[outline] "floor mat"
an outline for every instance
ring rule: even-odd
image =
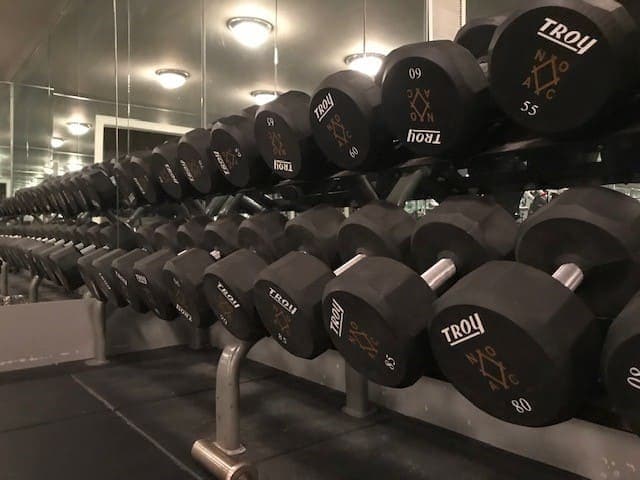
[[[215,388],[216,364],[221,352],[212,349],[196,352],[183,348],[162,351],[150,356],[126,356],[122,359],[118,358],[114,359],[108,368],[99,369],[76,374],[77,378],[116,408],[139,403],[158,400]],[[245,381],[281,374],[278,371],[254,362],[247,362],[243,366],[240,380]]]
[[[0,466],[3,478],[19,480],[43,479],[56,480],[88,479],[97,480],[133,479],[140,480],[175,480],[199,478],[178,466],[157,448],[113,413],[100,413],[73,418],[68,420],[0,434]]]
[[[106,407],[68,376],[48,378],[3,385],[0,388],[0,432],[49,422],[99,411],[105,411]]]

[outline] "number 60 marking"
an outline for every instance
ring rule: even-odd
[[[410,67],[408,71],[409,78],[413,80],[421,78],[422,74],[421,68],[417,67]]]

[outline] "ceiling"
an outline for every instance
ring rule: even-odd
[[[13,87],[14,186],[25,185],[42,174],[43,167],[57,161],[62,165],[70,160],[93,162],[93,133],[71,140],[64,124],[71,119],[95,124],[97,114],[194,127],[209,123],[221,116],[237,112],[252,102],[249,92],[256,89],[301,90],[311,93],[325,76],[345,67],[343,59],[351,53],[362,51],[366,40],[366,50],[385,53],[400,45],[425,40],[426,0],[215,0],[116,0],[116,13],[114,17],[113,0],[23,0],[14,4],[43,3],[52,8],[57,4],[58,22],[30,48],[32,54],[23,62],[16,58],[21,65],[10,79],[17,83],[42,86],[51,88]],[[237,42],[226,27],[227,19],[236,16],[256,16],[277,24],[277,35],[257,49],[248,49]],[[183,88],[165,91],[154,78],[154,70],[165,67],[181,68],[189,72],[191,76]],[[11,139],[9,99],[11,92],[8,86],[0,84],[0,145],[9,145]],[[460,6],[457,0],[433,0],[434,8],[445,22],[458,21]],[[489,14],[502,9],[507,0],[474,0],[468,5],[476,16],[482,5]],[[51,135],[68,139],[59,152],[53,153],[49,148]],[[22,30],[33,31],[35,19],[25,18]],[[274,68],[275,42],[278,50],[278,66]],[[2,173],[2,153],[0,149],[0,177]],[[439,31],[456,31],[446,26]]]

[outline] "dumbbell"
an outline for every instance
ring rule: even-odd
[[[207,267],[205,271],[202,290],[211,309],[229,332],[237,338],[246,341],[254,341],[264,337],[267,333],[258,316],[253,301],[252,290],[257,274],[269,264],[290,251],[291,247],[284,233],[286,218],[280,213],[273,210],[256,214],[242,222],[238,228],[238,244],[241,248]]]
[[[608,331],[604,344],[601,360],[602,379],[608,395],[609,401],[616,413],[629,423],[636,433],[640,434],[640,323],[637,318],[640,313],[640,294],[636,294],[624,309],[613,322]]]
[[[602,117],[614,120],[613,115],[621,116],[623,104],[638,81],[637,67],[640,36],[637,24],[621,3],[628,5],[633,13],[637,15],[632,1],[618,3],[612,0],[538,0],[528,2],[510,15],[497,30],[490,46],[489,62],[492,93],[502,110],[513,120],[529,130],[544,135],[570,134],[595,126]]]
[[[155,162],[157,157],[152,151],[147,150],[130,154],[130,161],[129,172],[132,180],[141,196],[141,198],[145,203],[154,204],[160,203],[165,198],[164,191],[161,187],[156,172]]]
[[[121,201],[127,206],[135,206],[141,203],[142,198],[141,193],[133,180],[133,171],[131,163],[131,155],[122,155],[115,163],[113,169],[113,175],[115,184],[117,188],[117,194]]]
[[[233,115],[221,118],[213,124],[211,131],[211,160],[223,177],[231,184],[236,187],[242,188],[266,183],[273,176],[260,156],[255,137],[255,114],[257,105],[244,110],[241,115]]]
[[[179,141],[177,153],[178,157],[178,162],[181,168],[181,176],[177,176],[181,185],[186,181],[192,190],[202,194],[227,192],[229,185],[214,164],[215,158],[213,158],[210,151],[211,147],[211,131],[202,128],[198,128],[186,133]]]
[[[256,113],[254,130],[256,143],[260,154],[270,169],[278,176],[285,179],[304,179],[317,178],[327,172],[327,163],[314,140],[308,115],[310,102],[309,94],[299,91],[288,91],[275,99],[259,107]]]
[[[105,210],[116,207],[117,201],[117,193],[115,181],[102,165],[90,165],[81,169],[81,174],[78,178],[77,183],[85,193],[92,207],[98,210]]]
[[[245,218],[239,214],[229,213],[223,213],[213,222],[208,223],[202,233],[202,239],[198,246],[191,246],[166,262],[163,268],[164,281],[170,297],[174,304],[177,311],[192,324],[199,328],[205,328],[209,326],[215,321],[215,317],[211,311],[203,292],[203,281],[206,268],[219,259],[238,249],[238,228]],[[192,240],[187,240],[180,243],[186,247]]]
[[[444,374],[459,391],[479,408],[493,416],[515,424],[536,427],[554,424],[571,418],[585,400],[596,378],[603,328],[596,318],[614,318],[640,286],[640,203],[626,195],[604,188],[587,187],[569,190],[531,216],[521,227],[516,244],[516,262],[489,262],[462,278],[436,302],[436,314],[428,329],[434,355]]]
[[[80,275],[94,298],[107,303],[112,298],[116,299],[116,305],[121,306],[124,302],[122,298],[116,298],[114,288],[115,279],[111,267],[112,261],[136,247],[137,239],[132,229],[126,223],[118,222],[109,225],[100,231],[102,247],[80,257],[77,261],[77,265]]]
[[[96,286],[87,270],[88,264],[84,263],[82,268],[78,265],[84,257],[88,257],[84,262],[89,262],[106,252],[106,249],[117,248],[119,239],[123,242],[124,238],[119,238],[120,227],[111,223],[102,223],[88,229],[83,239],[79,237],[80,243],[69,242],[54,252],[49,254],[51,268],[62,286],[68,292],[74,291],[85,283],[92,295],[96,298],[101,298]]]
[[[285,227],[285,233],[294,251],[288,253],[265,268],[259,273],[253,288],[253,301],[264,326],[275,339],[289,352],[299,357],[309,359],[314,358],[330,348],[330,341],[323,328],[320,318],[320,308],[319,301],[324,283],[333,276],[330,269],[339,265],[338,244],[337,240],[339,228],[344,220],[344,215],[333,207],[320,205],[312,208],[288,221]]]
[[[178,313],[172,300],[167,290],[163,275],[163,268],[166,262],[175,257],[178,252],[184,249],[177,241],[177,232],[179,225],[178,221],[170,221],[156,228],[152,240],[156,251],[138,259],[133,266],[133,275],[137,283],[134,287],[140,292],[140,296],[146,303],[148,308],[160,318],[166,321],[172,321],[177,318]]]
[[[464,46],[455,41],[439,40],[405,45],[390,52],[384,61],[381,72],[382,86],[382,112],[388,128],[406,147],[416,154],[430,156],[452,156],[464,154],[485,144],[489,128],[498,120],[498,111],[490,96],[486,59],[478,59]],[[477,42],[474,49],[481,52],[487,48],[485,30],[494,29],[501,19],[496,17],[479,20],[462,28],[456,38],[466,43]]]
[[[324,325],[333,343],[351,366],[370,380],[384,386],[400,388],[412,385],[431,367],[427,333],[427,326],[433,314],[433,304],[437,292],[449,285],[456,279],[487,261],[507,257],[513,250],[517,229],[514,217],[490,199],[477,197],[452,197],[424,215],[417,223],[411,237],[411,249],[415,265],[422,275],[395,259],[380,256],[364,258],[346,272],[327,283],[323,296]]]
[[[393,163],[399,163],[404,156],[394,151],[392,138],[386,129],[381,114],[381,87],[367,75],[354,70],[345,70],[330,75],[321,82],[312,97],[309,109],[309,120],[315,141],[328,160],[344,170],[369,170],[387,166]]]

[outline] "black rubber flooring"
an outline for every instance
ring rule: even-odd
[[[190,449],[194,440],[212,435],[215,429],[214,399],[216,351],[192,352],[182,346],[117,357],[107,366],[92,368],[76,363],[0,375],[0,478],[15,480],[133,479],[140,480],[208,479],[212,478],[190,458]],[[445,430],[384,410],[362,421],[341,414],[342,394],[247,360],[242,370],[241,383],[241,436],[248,450],[242,458],[256,463],[262,480],[320,479],[493,479],[574,479],[579,477],[497,449]]]

